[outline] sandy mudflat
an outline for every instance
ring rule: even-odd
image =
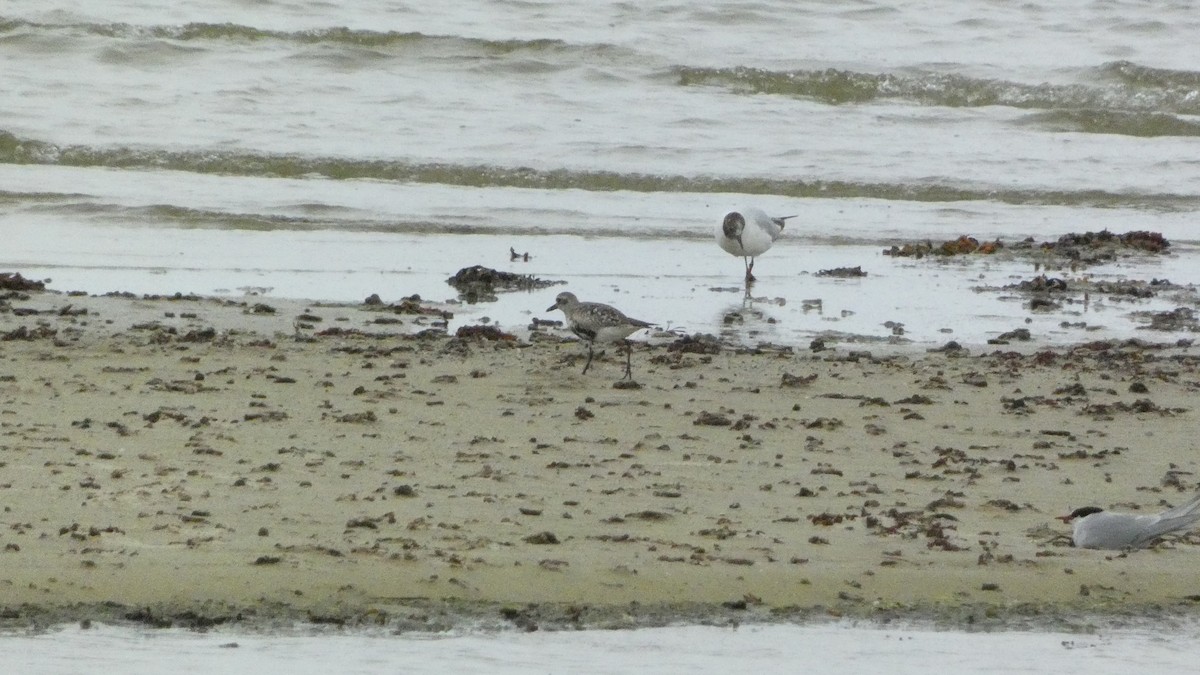
[[[1059,349],[975,347],[968,353],[857,354],[850,348],[680,351],[663,335],[633,351],[636,390],[613,388],[624,366],[613,351],[582,376],[581,345],[545,328],[522,340],[457,339],[423,332],[438,320],[363,306],[321,306],[266,300],[274,313],[247,303],[198,298],[75,297],[36,292],[11,298],[0,316],[0,606],[9,622],[123,616],[144,621],[308,618],[435,628],[481,617],[524,625],[609,625],[678,619],[941,613],[981,620],[1021,616],[1187,614],[1200,599],[1200,536],[1188,535],[1130,555],[1072,549],[1056,516],[1084,503],[1149,513],[1184,500],[1199,486],[1194,401],[1200,381],[1198,350],[1178,345],[1100,343]]]

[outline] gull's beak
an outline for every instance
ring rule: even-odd
[[[1071,516],[1067,515],[1068,516],[1057,516],[1054,518],[1061,521],[1065,524],[1069,524],[1072,520]]]
[[[544,311],[551,311],[557,308],[557,303],[553,304]]]

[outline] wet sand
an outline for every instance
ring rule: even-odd
[[[1127,554],[1073,549],[1054,516],[1086,504],[1151,513],[1184,500],[1200,486],[1194,442],[1200,354],[1187,344],[1107,341],[1064,347],[971,346],[968,351],[871,353],[858,347],[746,349],[653,333],[632,352],[636,388],[617,388],[625,363],[614,348],[582,376],[584,348],[552,327],[539,327],[517,339],[443,336],[438,315],[397,314],[392,306],[324,306],[288,301],[76,296],[34,291],[11,298],[0,320],[0,482],[3,618],[9,623],[94,619],[199,625],[227,620],[365,622],[420,629],[493,622],[527,628],[837,616],[937,618],[984,623],[1041,617],[1189,614],[1200,600],[1196,571],[1200,534],[1170,537],[1156,548]]]

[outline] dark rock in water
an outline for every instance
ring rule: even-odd
[[[930,242],[905,244],[901,246],[893,246],[883,251],[884,255],[896,257],[908,257],[921,258],[927,255],[952,256],[976,253],[983,254],[993,254],[1005,247],[999,240],[981,243],[974,237],[963,235],[956,239],[946,241],[936,246]]]
[[[1029,330],[1024,328],[1021,328],[1003,333],[997,337],[1001,340],[1006,340],[1029,341],[1033,339]]]
[[[0,290],[17,291],[41,291],[45,290],[45,282],[26,279],[19,273],[14,273],[4,272],[0,274]]]
[[[938,244],[928,241],[894,245],[883,251],[884,256],[922,258],[926,256],[949,256],[975,254],[994,254],[1006,249],[1016,255],[1044,257],[1049,254],[1076,264],[1087,265],[1115,260],[1119,256],[1140,253],[1165,253],[1171,246],[1161,233],[1144,231],[1132,231],[1122,234],[1116,234],[1106,230],[1099,232],[1074,233],[1063,235],[1057,241],[1037,243],[1032,237],[1008,246],[999,240],[983,242],[966,235]]]
[[[988,339],[986,343],[994,345],[1005,345],[1014,340],[1019,341],[1028,341],[1032,340],[1032,336],[1029,330],[1024,328],[1021,328],[1003,333],[994,338]]]
[[[1005,287],[1012,289],[1028,292],[1064,292],[1068,290],[1068,286],[1065,280],[1057,277],[1048,277],[1044,274],[1029,280],[1022,281],[1016,284]]]
[[[500,271],[478,265],[461,269],[446,282],[455,287],[463,300],[469,303],[495,301],[497,291],[532,290],[565,283],[561,281],[548,281],[539,279],[532,276]]]
[[[820,270],[814,276],[823,277],[846,278],[853,278],[866,277],[867,273],[862,270],[860,266],[852,267],[844,267]]]
[[[1185,307],[1180,307],[1169,311],[1148,313],[1150,324],[1143,327],[1152,330],[1200,332],[1200,323],[1197,319],[1195,310]]]
[[[959,342],[952,340],[946,343],[941,347],[935,348],[931,348],[927,351],[934,353],[941,352],[949,354],[953,354],[965,352],[965,349]]]
[[[1040,248],[1042,252],[1050,252],[1056,255],[1085,264],[1092,264],[1114,260],[1121,254],[1129,252],[1164,253],[1171,245],[1159,232],[1131,231],[1120,235],[1104,230],[1100,232],[1073,233],[1062,235],[1057,241],[1043,243]]]
[[[1136,298],[1150,298],[1155,297],[1155,292],[1150,286],[1170,286],[1170,281],[1157,283],[1131,280],[1108,282],[1098,282],[1095,286],[1095,292],[1111,296],[1126,296]]]
[[[1158,253],[1167,250],[1171,244],[1160,233],[1144,231],[1131,231],[1124,234],[1117,234],[1104,230],[1100,232],[1072,233],[1063,235],[1052,245],[1043,245],[1063,249],[1087,247],[1091,248],[1104,247],[1122,247]]]

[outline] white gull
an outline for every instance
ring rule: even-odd
[[[722,249],[733,255],[743,257],[745,268],[745,282],[750,283],[756,279],[752,273],[755,257],[767,251],[781,234],[786,220],[796,216],[771,217],[759,208],[748,207],[727,214],[716,231],[716,239]]]

